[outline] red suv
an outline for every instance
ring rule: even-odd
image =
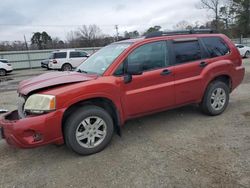
[[[229,94],[242,82],[245,72],[239,52],[235,46],[225,35],[210,33],[204,30],[180,32],[157,32],[142,38],[127,40],[114,43],[103,48],[94,54],[78,67],[75,72],[54,72],[41,75],[21,82],[18,89],[20,99],[18,110],[3,115],[0,121],[2,136],[9,144],[23,148],[31,148],[49,144],[66,144],[69,148],[78,153],[84,155],[92,154],[100,151],[105,148],[110,141],[114,132],[119,133],[126,120],[189,104],[200,104],[202,111],[212,116],[221,114],[227,107],[229,100]]]

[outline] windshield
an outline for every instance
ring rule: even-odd
[[[92,55],[78,67],[76,71],[80,72],[89,73],[103,74],[107,69],[122,52],[129,47],[132,43],[122,43],[118,44],[112,44],[105,47],[101,49]]]

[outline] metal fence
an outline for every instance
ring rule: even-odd
[[[240,38],[236,39],[231,39],[234,43],[239,44],[244,44],[242,45],[250,46],[250,38]]]
[[[55,49],[52,49],[48,50],[39,50],[21,51],[12,51],[0,52],[0,59],[8,59],[10,63],[12,63],[13,68],[16,69],[17,69],[36,68],[41,66],[41,64],[40,64],[42,60],[47,59],[52,51],[55,51]],[[87,53],[91,54],[96,51],[100,49],[100,47],[93,47],[89,48],[77,48],[78,50],[82,50],[87,52]]]

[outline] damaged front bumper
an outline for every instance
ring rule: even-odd
[[[17,110],[11,112],[7,113],[0,117],[1,138],[4,138],[8,144],[15,147],[24,148],[32,148],[53,143],[56,144],[63,144],[62,124],[61,119],[62,121],[63,111],[60,110],[41,115],[37,116],[29,116],[20,120]]]

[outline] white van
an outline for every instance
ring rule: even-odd
[[[60,50],[52,52],[52,53],[49,58],[48,68],[51,69],[55,69],[65,71],[71,71],[72,69],[77,67],[89,57],[88,53],[83,51],[71,49],[69,50]]]

